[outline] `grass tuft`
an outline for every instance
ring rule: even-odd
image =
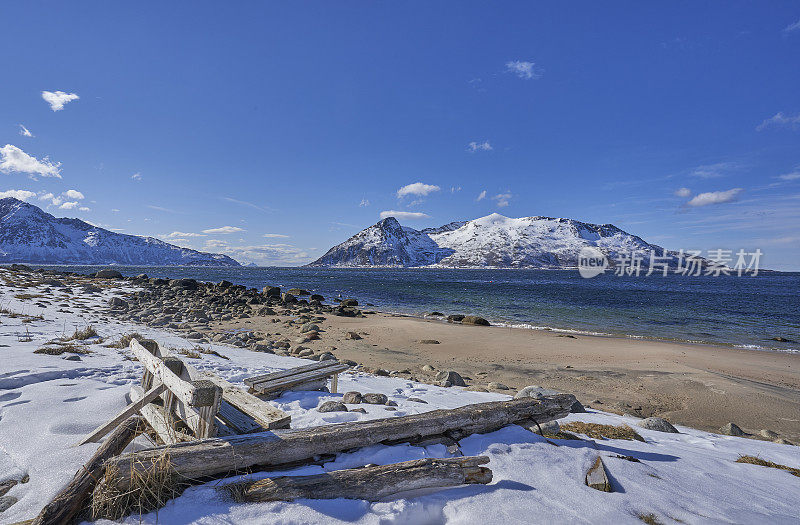
[[[743,455],[736,460],[737,463],[745,463],[768,467],[787,471],[788,472],[795,476],[800,477],[800,469],[779,464],[756,457],[755,456]]]
[[[661,523],[658,519],[656,515],[652,513],[646,514],[637,514],[637,517],[643,522],[649,525],[661,525]]]
[[[116,344],[112,345],[117,348],[123,349],[129,347],[131,339],[135,339],[138,341],[145,339],[142,335],[136,332],[131,332],[133,333],[124,334]]]
[[[94,337],[98,337],[99,335],[93,326],[89,325],[83,329],[79,330],[77,328],[73,334],[68,340],[85,340]]]
[[[626,425],[615,426],[592,423],[576,422],[569,422],[560,425],[560,429],[579,434],[582,434],[595,439],[613,439],[645,441],[641,436],[630,427]]]

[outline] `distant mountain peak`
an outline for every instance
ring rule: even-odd
[[[20,262],[24,263],[89,265],[96,264],[146,265],[229,266],[239,266],[238,262],[225,255],[207,253],[176,246],[152,237],[145,237],[116,233],[75,218],[57,218],[36,206],[11,197],[0,199],[0,263]]]
[[[320,267],[441,267],[464,268],[562,268],[575,267],[581,249],[588,246],[596,247],[610,258],[631,252],[648,253],[653,250],[662,255],[664,250],[622,230],[611,224],[598,225],[570,219],[538,216],[511,218],[498,213],[493,213],[470,221],[456,221],[439,227],[420,230],[401,226],[394,217],[388,217],[358,233],[346,241],[332,248],[323,256],[309,265]]]

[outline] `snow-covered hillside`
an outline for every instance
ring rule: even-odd
[[[240,266],[236,261],[224,255],[205,253],[169,244],[155,238],[121,234],[91,225],[78,219],[57,218],[35,206],[13,198],[0,199],[0,263],[14,262],[48,264],[96,264],[221,266]]]
[[[612,261],[618,254],[641,253],[649,256],[650,250],[662,255],[663,248],[651,244],[612,225],[597,225],[564,218],[537,217],[509,218],[496,213],[471,221],[455,222],[436,228],[417,230],[401,226],[395,218],[389,217],[360,232],[346,241],[332,248],[322,257],[308,266],[362,267],[367,266],[396,266],[413,267],[432,266],[462,268],[563,268],[576,266],[581,249],[588,246],[597,247]]]

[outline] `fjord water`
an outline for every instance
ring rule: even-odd
[[[620,277],[608,273],[586,280],[573,270],[358,269],[282,268],[266,267],[262,268],[142,267],[121,266],[116,268],[125,275],[147,274],[152,277],[187,278],[217,282],[224,279],[234,283],[261,289],[265,285],[304,288],[330,299],[356,297],[362,305],[374,304],[376,310],[420,315],[433,311],[481,315],[496,323],[529,328],[543,328],[678,341],[700,342],[767,350],[800,352],[800,273],[763,273],[757,277],[713,276],[688,277],[679,275],[640,277]],[[98,267],[62,266],[56,268],[86,273],[96,271]],[[774,337],[786,338],[789,342],[773,341]]]

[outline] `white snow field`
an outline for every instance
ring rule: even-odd
[[[191,488],[157,512],[125,518],[124,523],[395,524],[642,523],[640,516],[652,515],[659,523],[800,523],[800,478],[782,470],[734,462],[741,455],[751,455],[793,467],[800,467],[800,447],[719,435],[681,427],[678,435],[636,428],[637,419],[593,411],[568,416],[565,420],[633,425],[647,442],[616,440],[552,440],[557,446],[517,425],[459,441],[464,455],[487,455],[494,480],[488,485],[474,485],[400,497],[379,503],[342,499],[253,504],[233,504],[215,488],[226,479]],[[0,481],[30,479],[13,487],[6,496],[19,500],[0,514],[0,523],[8,524],[33,518],[94,452],[98,445],[73,446],[81,437],[125,407],[130,384],[140,381],[142,370],[126,351],[91,343],[92,352],[73,362],[57,356],[32,353],[47,341],[91,324],[108,343],[133,330],[158,341],[163,347],[191,348],[193,344],[170,332],[105,320],[102,312],[113,290],[86,300],[84,312],[61,300],[43,308],[13,297],[22,290],[1,287],[0,296],[0,362]],[[340,375],[339,391],[382,392],[398,403],[398,411],[387,411],[384,406],[360,404],[368,413],[319,413],[314,409],[323,401],[341,398],[341,394],[292,391],[271,403],[292,415],[293,429],[346,421],[397,417],[429,410],[504,399],[509,396],[467,391],[357,373]],[[251,474],[251,478],[318,473],[368,464],[384,464],[427,457],[448,457],[445,446],[379,445],[340,455],[330,463],[277,472]],[[308,361],[213,344],[229,361],[209,354],[190,363],[239,384],[247,376],[304,364]],[[584,485],[584,473],[600,454],[611,477],[614,493],[600,492]],[[44,316],[44,320],[14,317],[7,312]],[[141,436],[130,447],[147,447],[151,444]],[[428,404],[407,401],[408,397],[423,398]],[[632,456],[641,462],[632,462],[616,456]],[[23,291],[35,294],[42,289],[28,288]]]

